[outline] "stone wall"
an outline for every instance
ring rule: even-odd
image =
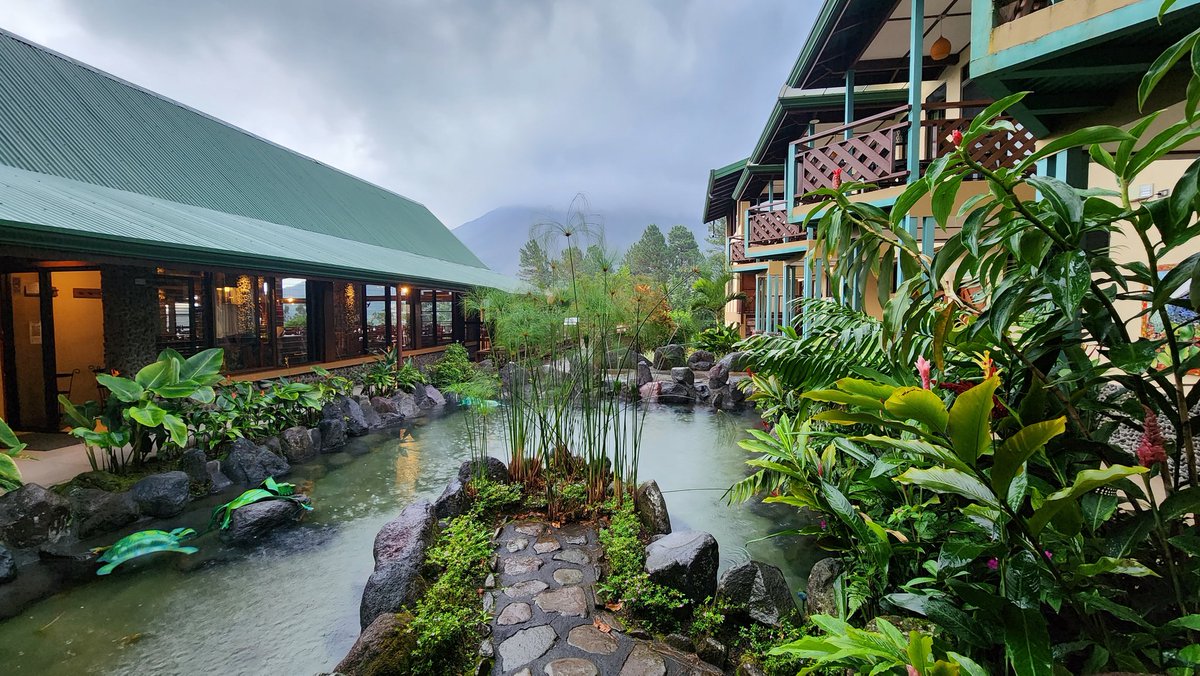
[[[157,355],[157,299],[153,283],[155,272],[153,268],[142,268],[122,266],[103,266],[101,270],[101,283],[103,298],[105,367],[111,370],[115,369],[131,377],[141,367],[154,361]]]

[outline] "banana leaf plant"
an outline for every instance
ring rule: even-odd
[[[14,460],[21,455],[22,451],[26,448],[26,444],[20,442],[16,435],[3,419],[0,419],[0,490],[11,491],[20,487],[23,483],[20,471]]]
[[[231,501],[216,507],[213,511],[210,523],[210,529],[219,522],[221,530],[229,527],[235,510],[250,504],[266,500],[290,500],[301,506],[305,511],[311,511],[314,507],[301,500],[301,496],[295,495],[295,484],[276,482],[273,477],[268,477],[259,488],[247,490]]]
[[[153,452],[161,452],[170,446],[181,449],[188,441],[188,427],[182,415],[183,401],[210,403],[215,398],[214,385],[222,379],[223,349],[211,348],[186,359],[173,349],[162,350],[156,361],[144,367],[131,379],[109,374],[97,374],[97,382],[112,393],[104,406],[91,401],[79,407],[60,395],[65,417],[75,426],[70,433],[86,442],[93,469],[100,469],[93,448],[104,449],[106,456],[105,469],[118,472],[142,464]]]

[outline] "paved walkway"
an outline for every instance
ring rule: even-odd
[[[499,534],[495,574],[489,578],[483,604],[493,615],[490,638],[485,641],[481,651],[495,654],[493,674],[520,676],[595,676],[599,674],[618,674],[622,676],[663,676],[669,674],[722,673],[694,656],[679,652],[661,644],[629,637],[619,619],[606,610],[596,607],[593,586],[599,575],[598,561],[601,551],[594,529],[572,524],[560,529],[538,522],[517,522],[506,525]]]
[[[79,474],[92,470],[83,444],[79,443],[61,448],[45,451],[28,450],[23,453],[25,457],[17,458],[16,462],[25,483],[35,483],[47,488],[54,485],[68,482]],[[102,450],[96,452],[102,455]]]

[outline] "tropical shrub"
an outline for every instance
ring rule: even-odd
[[[27,445],[19,441],[16,435],[3,419],[0,419],[0,490],[9,491],[19,488],[23,483],[20,471],[14,460],[19,456]]]
[[[119,473],[140,465],[154,452],[164,459],[171,450],[184,448],[188,438],[188,428],[183,416],[184,402],[211,403],[215,398],[214,386],[222,377],[220,372],[224,351],[214,347],[186,359],[170,348],[160,353],[156,361],[142,368],[132,379],[108,374],[97,374],[97,382],[112,392],[102,410],[94,401],[77,407],[60,394],[59,400],[69,421],[75,425],[71,433],[84,441],[92,470],[105,469]],[[102,449],[105,455],[98,460],[95,449]]]
[[[412,392],[417,384],[423,384],[427,382],[425,375],[415,366],[413,360],[408,358],[398,372],[396,378],[396,385],[398,390],[402,390],[406,392]]]
[[[399,355],[393,346],[384,351],[381,359],[370,364],[364,372],[362,378],[364,394],[369,397],[378,396],[388,396],[396,392],[399,385]]]
[[[794,655],[804,658],[809,664],[799,674],[822,673],[834,667],[857,673],[933,676],[986,676],[990,673],[965,656],[946,650],[935,650],[935,640],[921,631],[912,631],[906,636],[883,618],[877,620],[879,633],[858,629],[836,618],[816,614],[810,618],[825,634],[820,636],[806,636],[779,646],[769,651],[773,655]]]
[[[732,292],[728,291],[729,285],[734,279],[734,275],[728,271],[719,269],[702,272],[692,285],[691,290],[690,310],[705,326],[720,326],[724,325],[725,308],[731,302],[745,299],[745,294],[739,291]]]
[[[442,388],[458,383],[463,383],[472,379],[475,374],[475,368],[465,347],[459,343],[451,343],[441,357],[428,368],[430,381],[435,387]]]
[[[697,334],[694,341],[696,348],[709,351],[717,355],[723,355],[732,352],[741,338],[738,324],[733,323],[726,325],[719,324],[705,329]]]

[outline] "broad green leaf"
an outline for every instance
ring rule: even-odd
[[[1118,505],[1117,496],[1093,492],[1085,495],[1080,499],[1080,505],[1084,522],[1093,533],[1097,532],[1103,524],[1111,518]]]
[[[16,453],[26,448],[26,444],[20,442],[14,431],[7,425],[3,419],[0,419],[0,448],[15,449]]]
[[[149,427],[157,427],[162,425],[166,411],[152,402],[139,406],[135,406],[128,409],[128,415],[142,425]]]
[[[804,393],[802,397],[818,401],[835,403],[879,410],[884,408],[883,401],[876,398],[844,392],[837,390],[825,389],[827,390],[814,390]]]
[[[1081,496],[1099,487],[1127,477],[1144,473],[1149,470],[1144,467],[1135,467],[1116,465],[1101,469],[1080,471],[1076,476],[1073,485],[1050,494],[1029,520],[1029,528],[1036,536],[1059,511],[1072,504]]]
[[[1018,473],[1023,471],[1023,466],[1029,458],[1049,441],[1065,431],[1065,417],[1060,417],[1055,419],[1032,424],[1023,428],[999,445],[996,451],[994,464],[991,473],[991,484],[997,495],[1007,495],[1011,481]]]
[[[988,106],[978,115],[972,121],[969,127],[969,131],[974,132],[978,130],[1012,106],[1024,99],[1030,92],[1025,91],[1012,94],[995,101]]]
[[[1157,573],[1151,570],[1137,560],[1107,557],[1102,557],[1093,563],[1080,565],[1075,568],[1075,572],[1079,575],[1087,577],[1109,573],[1141,577],[1151,576],[1158,577]]]
[[[894,479],[899,483],[916,485],[933,492],[956,494],[992,508],[999,508],[999,503],[994,493],[979,480],[961,471],[942,467],[934,467],[929,469],[911,468]]]
[[[0,452],[0,488],[6,491],[10,491],[20,487],[23,483],[22,477],[19,468],[12,456]]]
[[[1003,610],[1004,624],[1003,628],[1006,657],[1014,672],[1023,676],[1050,676],[1053,672],[1053,663],[1049,636],[1044,619],[1039,610],[1009,606]]]
[[[212,403],[215,399],[215,391],[213,387],[205,385],[198,388],[187,397],[199,403],[206,404]]]
[[[885,400],[895,392],[898,388],[894,386],[878,383],[863,379],[849,377],[838,380],[835,384],[838,389],[848,393],[865,396],[880,400]]]
[[[940,433],[945,431],[948,419],[948,414],[941,399],[931,391],[915,387],[898,388],[884,403],[886,410],[899,418],[915,420]]]
[[[947,448],[918,439],[898,439],[875,435],[868,435],[861,437],[856,437],[855,440],[877,446],[885,446],[916,454],[942,465],[964,472],[970,472],[971,468],[963,462]]]
[[[939,598],[931,598],[926,604],[925,608],[927,617],[956,639],[985,649],[996,642],[993,634],[977,620],[945,599]]]
[[[1145,629],[1153,629],[1152,625],[1145,620],[1140,613],[1128,607],[1110,600],[1095,590],[1091,590],[1078,595],[1085,608],[1090,611],[1100,610],[1108,613],[1119,619],[1139,626]]]
[[[1071,232],[1077,232],[1083,220],[1083,201],[1073,187],[1060,180],[1051,177],[1034,175],[1026,179],[1028,183],[1039,190],[1042,198],[1048,202],[1054,211],[1070,228]]]
[[[1196,631],[1200,631],[1200,614],[1191,614],[1171,621],[1165,626],[1172,627],[1176,627]]]
[[[1043,158],[1070,148],[1089,146],[1093,144],[1125,141],[1133,138],[1129,133],[1117,127],[1109,125],[1102,125],[1083,128],[1052,141],[1020,162],[1014,169],[1014,173],[1023,173]]]
[[[953,210],[954,202],[958,194],[960,186],[963,180],[963,173],[939,184],[934,190],[931,201],[931,211],[938,224],[943,228],[947,227],[949,216]]]
[[[1200,28],[1178,41],[1157,57],[1141,80],[1138,90],[1138,101],[1139,109],[1144,106],[1151,93],[1161,80],[1181,58],[1195,47],[1200,34]]]
[[[1009,559],[1004,571],[1005,589],[1005,596],[1010,602],[1023,609],[1035,610],[1040,606],[1041,578],[1040,564],[1034,559],[1033,554],[1027,551],[1023,551]]]
[[[124,403],[132,403],[140,400],[144,393],[144,389],[141,385],[134,381],[126,378],[104,374],[97,374],[96,379],[99,384],[109,389],[111,393]]]
[[[938,558],[938,566],[940,571],[950,571],[964,567],[976,559],[987,546],[982,543],[973,541],[960,537],[951,537],[944,542],[940,550]]]
[[[1186,535],[1180,535],[1169,538],[1168,542],[1180,550],[1194,557],[1200,558],[1200,536]]]
[[[1158,348],[1165,343],[1157,340],[1140,339],[1130,343],[1124,343],[1114,346],[1108,350],[1108,356],[1111,363],[1118,368],[1130,374],[1137,375],[1144,373],[1151,366],[1158,354]]]
[[[1178,657],[1189,665],[1200,666],[1200,644],[1194,644],[1189,646],[1188,646],[1179,651]]]
[[[951,658],[959,664],[961,674],[965,676],[991,676],[990,672],[976,662],[964,655],[953,651],[947,651],[947,656]]]
[[[1043,273],[1044,284],[1052,299],[1068,318],[1073,318],[1078,314],[1079,306],[1087,292],[1091,282],[1091,272],[1086,253],[1082,249],[1056,254]]]
[[[188,438],[188,429],[186,423],[176,415],[167,412],[162,419],[162,425],[169,433],[173,443],[181,448],[186,445]]]
[[[179,377],[180,362],[173,359],[168,359],[151,363],[139,370],[134,379],[144,389],[153,391],[160,387],[177,384]]]
[[[870,425],[903,431],[918,435],[922,433],[918,428],[878,417],[872,413],[834,410],[826,410],[814,415],[812,419],[838,425]]]
[[[222,348],[211,348],[200,352],[185,360],[179,368],[179,378],[183,380],[193,380],[201,384],[209,385],[220,379],[224,356]]]
[[[1173,493],[1163,501],[1159,509],[1161,518],[1169,521],[1190,514],[1195,514],[1200,511],[1200,488],[1184,488]]]
[[[821,485],[822,495],[833,513],[855,532],[859,539],[859,544],[865,547],[871,554],[880,570],[886,571],[891,555],[891,547],[887,539],[886,533],[877,524],[871,524],[864,520],[853,505],[837,487],[822,480]]]
[[[954,451],[963,462],[973,466],[980,454],[987,449],[991,439],[991,430],[990,421],[994,405],[993,396],[999,385],[999,377],[993,376],[982,383],[958,395],[950,409],[948,421],[948,432]]]

